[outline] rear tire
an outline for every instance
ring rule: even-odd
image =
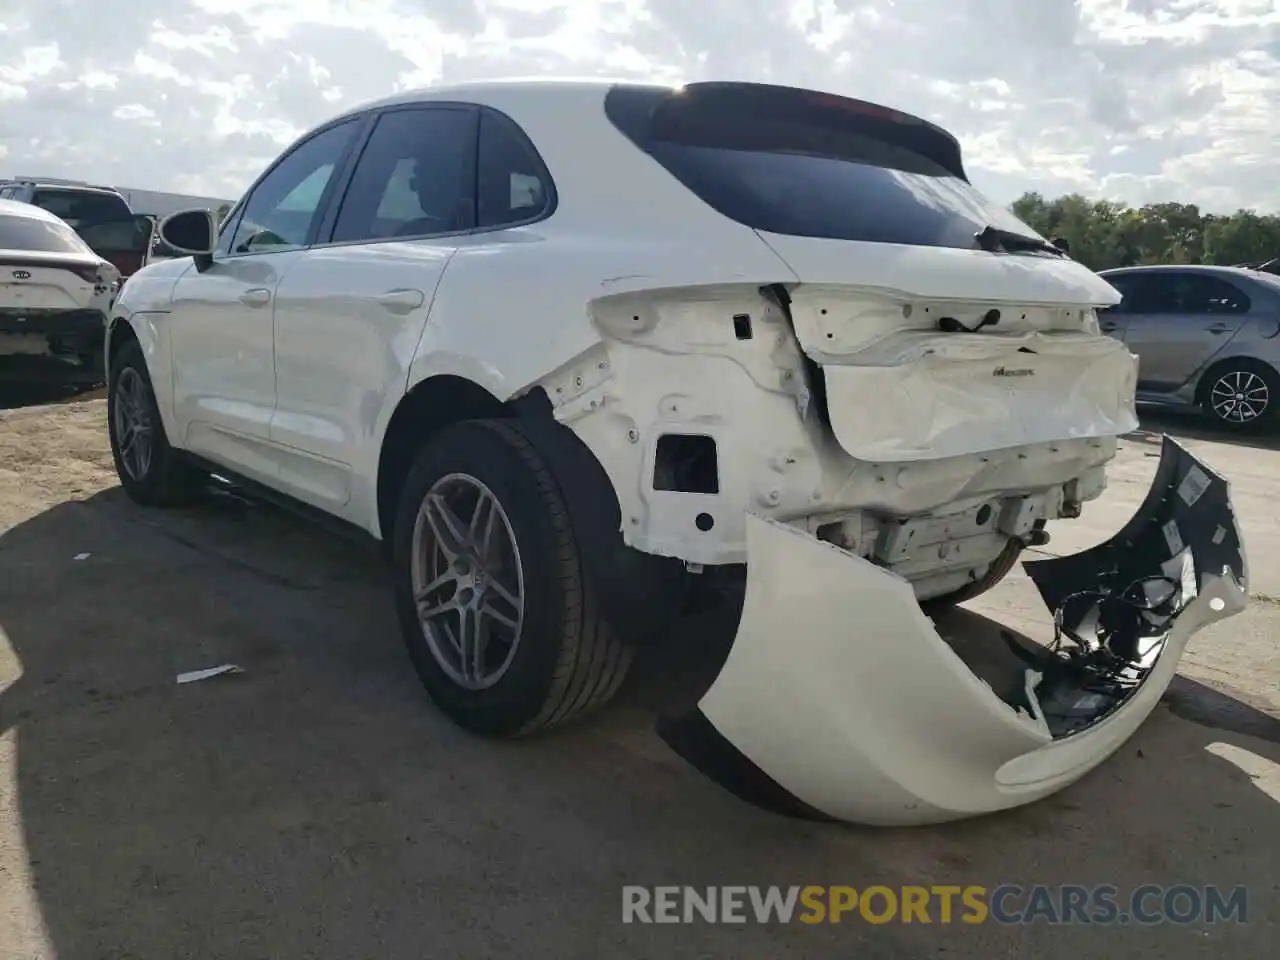
[[[1248,433],[1263,430],[1274,424],[1277,410],[1280,406],[1280,375],[1268,364],[1248,357],[1226,362],[1210,371],[1201,390],[1201,405],[1204,415],[1215,427],[1236,433]]]
[[[489,737],[518,737],[560,725],[602,707],[620,687],[631,663],[632,651],[605,622],[587,584],[579,550],[561,492],[545,462],[514,420],[473,420],[448,427],[421,450],[406,481],[393,532],[393,575],[403,638],[417,674],[436,705],[458,726]]]
[[[108,430],[113,459],[121,485],[130,499],[143,506],[175,506],[188,503],[199,494],[207,477],[182,459],[180,453],[169,444],[158,409],[144,356],[138,342],[132,341],[123,346],[113,360],[110,371],[107,396]]]

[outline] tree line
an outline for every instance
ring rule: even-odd
[[[1040,193],[1028,192],[1012,203],[1013,213],[1043,236],[1068,240],[1072,257],[1094,270],[1142,264],[1210,264],[1229,265],[1264,262],[1280,256],[1280,215],[1263,215],[1247,209],[1224,215],[1202,213],[1195,204],[1157,203],[1134,208],[1109,200],[1091,200],[1076,193],[1047,201]]]

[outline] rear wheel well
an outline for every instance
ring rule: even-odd
[[[403,397],[392,416],[382,443],[377,476],[377,502],[379,526],[384,543],[389,543],[404,483],[422,445],[442,429],[457,422],[475,419],[512,417],[512,411],[484,388],[462,377],[442,375],[420,382]]]

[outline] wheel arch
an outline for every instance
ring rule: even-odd
[[[452,374],[438,374],[420,381],[401,397],[390,418],[380,446],[377,469],[376,503],[379,534],[384,543],[389,543],[395,516],[404,483],[421,446],[443,428],[464,420],[511,417],[513,412],[510,407],[474,381]]]
[[[163,425],[171,443],[176,447],[181,447],[181,436],[174,417],[172,390],[172,373],[168,345],[165,341],[165,314],[135,313],[128,315],[114,314],[107,324],[104,354],[105,374],[109,386],[115,360],[121,350],[129,343],[136,343],[141,350]]]
[[[623,543],[620,501],[607,472],[591,449],[568,427],[556,420],[548,397],[540,386],[505,403],[474,381],[452,374],[439,374],[417,383],[400,401],[390,419],[379,453],[376,491],[379,532],[384,544],[390,543],[400,497],[409,472],[423,444],[445,427],[470,419],[507,419],[517,421],[520,429],[545,462],[562,493],[591,587],[610,621],[633,640],[646,639],[667,625],[683,598],[687,575],[682,560],[642,553]]]

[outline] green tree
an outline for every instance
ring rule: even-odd
[[[1028,192],[1013,202],[1011,211],[1039,233],[1048,237],[1064,237],[1070,243],[1073,257],[1095,270],[1139,264],[1184,263],[1233,264],[1268,260],[1280,256],[1280,215],[1260,215],[1247,209],[1226,215],[1203,214],[1196,205],[1171,202],[1150,204],[1135,208],[1107,200],[1091,200],[1076,193],[1051,200],[1036,192]]]

